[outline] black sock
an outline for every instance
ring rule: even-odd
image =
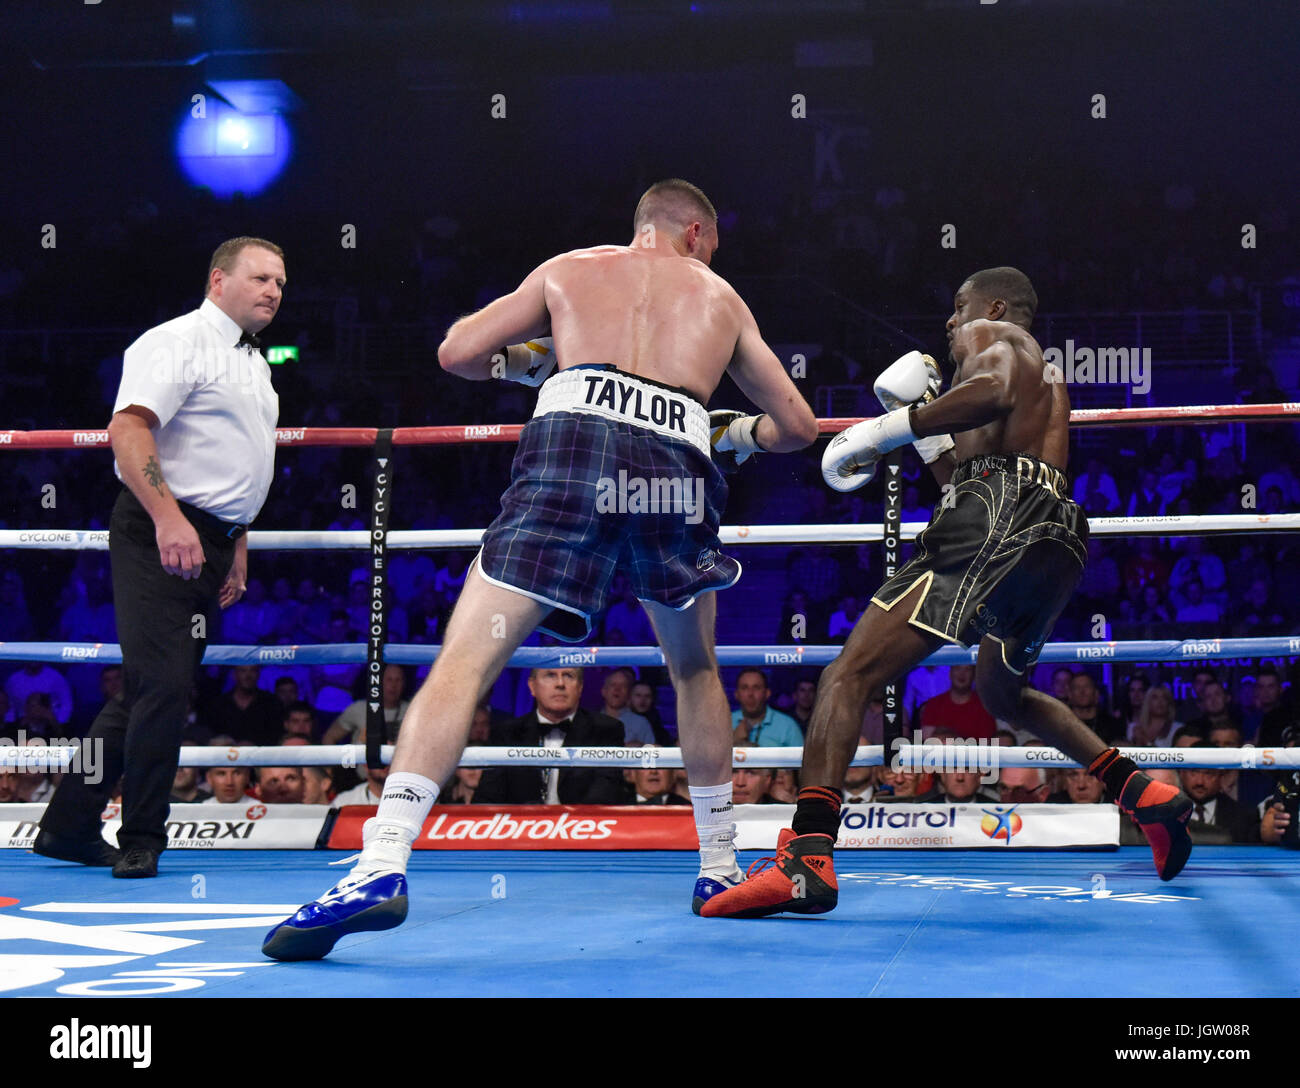
[[[815,834],[828,835],[834,842],[838,837],[840,822],[840,811],[843,795],[841,790],[824,787],[804,787],[799,791],[797,807],[792,826],[796,835]]]
[[[1118,800],[1125,784],[1134,771],[1139,769],[1132,759],[1124,756],[1116,748],[1111,747],[1101,754],[1089,767],[1089,772],[1102,781],[1111,797]]]

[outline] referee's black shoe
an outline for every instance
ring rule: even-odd
[[[113,876],[120,878],[144,878],[157,876],[158,851],[143,847],[132,847],[127,849],[113,867]]]
[[[101,838],[83,841],[66,838],[41,830],[37,835],[32,847],[36,854],[58,860],[73,862],[89,866],[102,867],[116,866],[122,859],[122,852]]]

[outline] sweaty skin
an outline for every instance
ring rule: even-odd
[[[699,260],[662,260],[633,247],[604,246],[561,255],[546,274],[545,294],[560,368],[582,363],[613,363],[628,372],[687,389],[703,400],[712,394],[732,356],[740,336],[745,308],[734,289]]]
[[[763,341],[751,312],[731,286],[707,267],[718,245],[716,223],[696,220],[678,224],[649,220],[629,246],[603,246],[560,254],[535,268],[515,290],[453,324],[437,353],[442,369],[474,381],[493,378],[494,358],[502,349],[550,333],[560,370],[585,363],[611,364],[636,375],[687,390],[706,401],[726,370],[763,413],[753,434],[761,448],[778,453],[802,449],[817,438],[817,420],[780,361]],[[479,577],[469,577],[449,621],[439,657],[404,719],[391,769],[445,782],[458,765],[476,708],[515,649],[546,615],[541,602]],[[708,787],[729,781],[732,761],[730,711],[719,679],[714,649],[715,595],[709,592],[684,612],[648,601],[645,608],[665,655],[678,702],[683,758],[691,784]],[[504,619],[506,636],[501,638],[497,620]]]
[[[560,254],[537,267],[515,291],[460,321],[450,330],[439,356],[443,367],[467,378],[483,380],[492,377],[492,356],[506,343],[551,334],[559,370],[582,364],[613,364],[626,372],[687,390],[706,403],[727,371],[744,393],[770,417],[760,423],[757,436],[763,449],[780,453],[802,448],[816,437],[816,419],[775,355],[763,341],[750,310],[734,289],[707,266],[717,242],[711,227],[690,241],[692,253],[680,252],[661,235],[657,247],[607,245]]]
[[[977,296],[968,281],[958,290],[946,328],[956,369],[950,390],[912,414],[913,431],[919,437],[951,432],[956,447],[930,465],[940,485],[948,484],[959,461],[980,455],[1025,453],[1066,470],[1068,455],[1069,398],[1064,382],[1045,380],[1041,348],[1025,328],[1001,319],[1008,311],[1005,300]],[[915,667],[943,644],[942,640],[907,623],[924,590],[920,585],[887,612],[874,603],[863,613],[839,657],[823,671],[806,741],[801,783],[838,788],[852,759],[866,702],[883,694],[884,685]],[[994,716],[1034,732],[1087,767],[1106,746],[1060,702],[1020,685],[1019,677],[1004,667],[997,642],[982,640],[976,666],[976,687],[985,706]]]
[[[959,291],[955,311],[948,324],[952,359],[957,365],[949,391],[913,414],[914,431],[919,437],[952,432],[955,448],[932,465],[940,484],[947,483],[960,460],[987,454],[1024,453],[1066,470],[1068,459],[1069,396],[1064,382],[1046,377],[1041,349],[1031,333],[1011,322],[968,317],[964,311],[973,304]]]

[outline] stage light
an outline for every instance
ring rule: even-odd
[[[195,184],[209,188],[219,197],[225,199],[239,192],[249,197],[260,193],[278,177],[289,160],[292,140],[288,125],[282,114],[247,114],[210,99],[203,116],[196,117],[188,113],[178,129],[176,141],[177,159],[186,177]]]

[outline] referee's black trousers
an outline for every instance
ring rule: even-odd
[[[51,834],[84,842],[101,838],[101,814],[120,777],[122,782],[122,823],[117,839],[123,851],[138,846],[161,852],[167,845],[166,823],[191,688],[206,645],[206,625],[218,609],[219,590],[233,562],[235,544],[198,511],[180,506],[199,534],[205,559],[199,578],[187,580],[163,570],[151,517],[131,492],[124,488],[114,507],[110,524],[110,553],[116,622],[123,658],[123,694],[103,707],[82,744],[98,748],[91,783],[85,770],[65,775],[48,806],[40,827]]]

